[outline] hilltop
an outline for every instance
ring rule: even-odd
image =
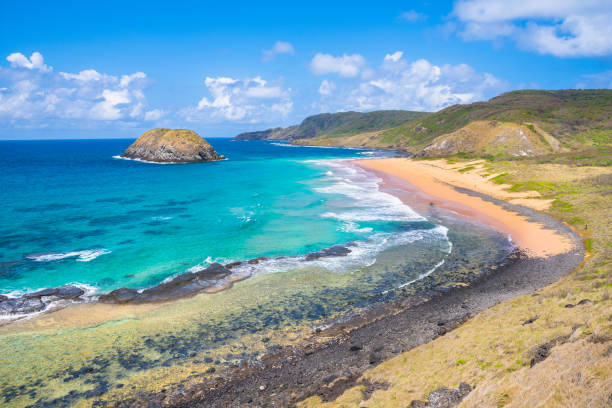
[[[382,111],[369,113],[379,117],[374,126],[363,126],[365,114],[351,113],[318,115],[306,119],[301,125],[285,129],[273,129],[263,132],[255,132],[250,135],[268,132],[261,139],[280,139],[302,144],[375,147],[400,149],[419,156],[434,157],[467,154],[471,156],[503,157],[514,156],[539,156],[548,154],[606,148],[612,145],[612,90],[525,90],[505,93],[486,101],[463,105],[454,105],[434,113],[409,112],[401,118],[410,119],[398,124],[385,119],[390,115],[382,116],[381,112],[403,112],[399,111]],[[325,118],[334,118],[337,114],[342,120],[340,126],[314,131],[307,125],[312,122],[325,123]],[[249,139],[242,134],[236,138]]]
[[[128,147],[121,157],[126,158],[160,163],[177,162],[190,162],[213,161],[222,159],[210,144],[195,132],[187,129],[171,129],[159,128],[150,130],[141,135],[137,140]]]
[[[381,130],[400,125],[427,115],[425,112],[394,110],[385,110],[362,113],[358,112],[351,112],[325,113],[307,117],[301,124],[284,128],[274,128],[261,131],[242,133],[235,137],[236,140],[299,140],[317,138],[329,138],[350,136],[366,132]]]

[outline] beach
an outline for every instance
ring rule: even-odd
[[[352,162],[360,167],[376,171],[385,181],[390,188],[397,187],[411,193],[413,202],[418,197],[444,209],[448,210],[467,218],[483,222],[509,235],[516,244],[531,257],[544,257],[569,252],[573,247],[569,239],[553,230],[544,228],[542,224],[530,220],[525,216],[479,197],[469,194],[466,189],[514,204],[521,205],[537,210],[546,209],[550,202],[534,197],[534,193],[509,193],[501,186],[489,180],[495,175],[486,178],[472,172],[460,172],[453,168],[465,168],[477,163],[464,163],[459,166],[450,165],[444,160],[414,160],[403,158],[391,158]],[[399,181],[406,181],[407,185]]]
[[[299,272],[265,274],[234,283],[230,290],[210,291],[170,302],[125,305],[94,303],[71,306],[2,327],[2,334],[11,340],[9,349],[29,350],[18,357],[7,355],[7,370],[21,366],[44,367],[23,376],[24,389],[3,388],[20,399],[40,387],[35,376],[49,368],[58,372],[44,384],[52,390],[78,385],[77,391],[47,402],[72,404],[85,400],[104,406],[241,406],[264,405],[288,406],[318,394],[328,401],[358,383],[361,373],[379,363],[447,333],[476,314],[503,301],[543,288],[569,273],[582,261],[583,251],[577,235],[566,225],[531,208],[506,201],[483,177],[443,168],[430,169],[431,162],[395,158],[359,160],[345,159],[332,162],[334,170],[343,176],[365,170],[378,178],[380,191],[393,195],[438,225],[448,227],[454,250],[447,250],[443,241],[420,241],[423,248],[438,245],[441,259],[420,260],[414,265],[422,270],[409,281],[373,281],[373,291],[367,292],[362,303],[354,303],[354,296],[344,294],[349,284],[359,288],[394,264],[385,263],[365,273],[331,274],[315,267]],[[379,259],[394,259],[403,247],[380,252]],[[255,265],[264,269],[287,260],[273,259]],[[509,236],[515,247],[511,254],[505,250]],[[61,365],[55,358],[58,349],[65,355]],[[385,384],[362,384],[373,391]],[[80,344],[75,355],[70,344]],[[319,258],[326,250],[311,253]],[[491,253],[480,258],[479,250]],[[343,180],[344,188],[353,188]]]
[[[379,363],[446,334],[479,313],[509,299],[534,292],[551,284],[573,271],[582,262],[584,251],[578,235],[565,224],[527,207],[492,197],[492,187],[485,178],[469,177],[480,182],[467,187],[459,171],[447,169],[430,171],[430,164],[403,158],[355,161],[354,165],[371,170],[384,180],[382,188],[415,205],[442,217],[454,217],[471,222],[486,224],[510,235],[518,248],[503,264],[481,271],[469,284],[443,288],[433,286],[420,296],[410,296],[383,303],[367,312],[317,332],[309,341],[275,349],[264,358],[259,366],[243,366],[172,393],[149,393],[123,402],[120,406],[145,406],[150,403],[163,403],[174,407],[271,406],[301,406],[300,401],[316,396],[316,404],[334,400],[346,390],[359,386],[365,398],[377,390],[388,387],[388,383],[364,380],[361,374]]]

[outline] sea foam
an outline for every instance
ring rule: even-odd
[[[107,254],[112,252],[104,248],[98,248],[96,249],[91,249],[78,251],[62,252],[54,252],[30,254],[26,255],[27,259],[37,262],[49,262],[56,261],[69,258],[74,258],[78,261],[83,262],[88,262],[93,260],[102,255]]]

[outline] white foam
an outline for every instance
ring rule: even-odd
[[[429,230],[416,230],[399,233],[374,233],[368,240],[356,241],[354,246],[348,247],[351,251],[347,256],[337,256],[323,257],[306,262],[306,256],[285,257],[264,260],[254,265],[244,263],[236,267],[231,271],[251,276],[255,275],[286,272],[290,270],[313,267],[322,268],[334,272],[344,273],[358,267],[367,267],[375,263],[378,254],[387,249],[402,245],[406,245],[421,240],[439,241],[445,238],[447,229],[443,225]]]
[[[60,299],[46,303],[45,309],[36,312],[24,314],[0,314],[0,321],[13,321],[32,318],[41,314],[55,310],[72,304],[83,303],[91,303],[97,301],[98,297],[97,294],[98,288],[94,286],[86,284],[73,282],[64,284],[81,288],[85,293],[81,297],[81,299]],[[26,290],[18,290],[3,294],[10,298],[20,297],[27,293],[32,293],[46,288],[36,288],[38,289]]]
[[[172,219],[174,217],[166,216],[155,216],[150,218],[153,220],[158,221],[164,221]]]
[[[329,179],[328,185],[314,189],[320,193],[341,195],[353,199],[355,204],[348,209],[343,208],[339,211],[331,211],[321,214],[322,217],[338,219],[344,221],[422,221],[426,219],[418,214],[396,196],[380,191],[381,179],[370,173],[355,166],[348,164],[346,160],[316,160],[307,162],[320,166],[332,167],[332,170],[326,173]]]
[[[233,261],[221,258],[213,258],[209,256],[208,256],[205,260],[187,270],[188,272],[195,273],[199,272],[205,269],[209,266],[214,263],[218,263],[225,264],[230,263]],[[172,280],[176,275],[167,278],[163,281],[166,282]]]
[[[76,258],[76,261],[84,262],[88,262],[93,260],[102,255],[111,253],[111,251],[104,248],[99,248],[97,249],[91,249],[78,251],[64,252],[53,252],[36,254],[32,254],[26,255],[26,258],[32,260],[36,262],[50,262],[64,259],[69,258]]]

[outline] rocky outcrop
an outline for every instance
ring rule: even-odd
[[[190,130],[182,129],[153,129],[146,132],[130,145],[120,157],[131,159],[141,160],[160,163],[179,163],[213,161],[224,159],[224,156],[219,156],[213,147],[196,133]]]
[[[59,287],[45,289],[25,294],[21,297],[17,298],[9,298],[0,294],[0,315],[17,315],[28,314],[41,311],[46,309],[47,305],[58,300],[80,300],[81,296],[85,294],[84,290],[76,286],[70,285],[66,285]]]
[[[104,295],[100,296],[99,301],[104,303],[127,304],[155,302],[162,302],[194,295],[206,289],[213,287],[223,278],[227,277],[231,273],[229,269],[219,263],[214,263],[205,269],[196,273],[188,272],[180,275],[166,282],[160,284],[151,288],[140,291],[128,288],[121,288]]]

